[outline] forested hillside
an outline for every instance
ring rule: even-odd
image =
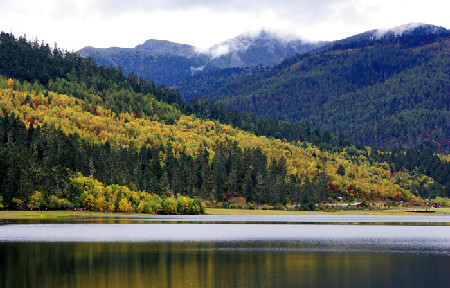
[[[108,185],[116,184],[130,187],[135,190],[148,190],[160,195],[170,194],[195,195],[222,201],[234,196],[245,196],[247,200],[259,203],[285,204],[288,199],[295,202],[302,201],[306,203],[331,200],[343,196],[352,199],[356,197],[369,200],[386,199],[418,201],[409,191],[394,184],[391,180],[389,167],[384,164],[372,166],[365,156],[359,156],[356,162],[344,154],[330,154],[307,144],[298,143],[297,145],[255,136],[249,133],[215,122],[197,119],[193,116],[181,116],[172,126],[151,117],[124,112],[117,114],[98,105],[72,97],[47,91],[25,92],[3,88],[1,94],[1,109],[5,115],[2,128],[6,157],[4,182],[5,198],[12,201],[13,191],[22,190],[21,183],[30,183],[24,189],[37,187],[32,179],[19,179],[35,173],[22,174],[20,169],[27,170],[46,162],[51,167],[63,166],[56,170],[65,175],[65,168],[87,175],[92,175]],[[35,165],[27,165],[25,161],[16,161],[18,156],[33,161]],[[297,195],[303,185],[313,185],[311,189]],[[14,147],[24,149],[23,153],[7,153]],[[340,164],[347,173],[337,173]],[[64,180],[63,176],[55,176],[55,181]],[[2,87],[7,86],[7,81],[3,78]],[[22,168],[16,163],[25,163]]]
[[[199,75],[178,85],[177,88],[189,99],[195,94],[204,96],[208,101],[221,101],[227,108],[269,118],[294,122],[299,121],[318,128],[344,134],[346,138],[374,147],[386,150],[412,148],[428,148],[441,153],[449,153],[450,117],[449,111],[450,79],[450,32],[444,28],[424,25],[399,35],[388,32],[382,35],[375,31],[370,31],[329,45],[312,52],[287,59],[279,65],[272,68],[261,68],[217,71],[207,75]]]
[[[64,209],[83,206],[88,209],[119,211],[137,211],[159,213],[201,213],[204,208],[200,202],[187,197],[201,197],[208,200],[226,201],[235,196],[245,197],[248,202],[272,204],[298,204],[305,209],[315,208],[313,203],[338,201],[340,197],[349,202],[358,199],[370,203],[378,199],[390,203],[422,203],[422,198],[449,197],[445,186],[448,182],[449,164],[432,153],[413,151],[409,153],[382,153],[352,144],[333,134],[312,129],[302,125],[260,119],[225,111],[222,106],[198,100],[186,105],[178,94],[162,86],[156,87],[151,81],[131,76],[125,78],[119,69],[98,67],[90,60],[56,49],[52,50],[45,44],[30,43],[22,38],[16,39],[11,35],[2,33],[0,45],[0,96],[0,206],[10,209],[18,209],[43,207]],[[271,133],[284,128],[291,131],[289,140],[276,139]],[[248,132],[226,124],[248,126]]]

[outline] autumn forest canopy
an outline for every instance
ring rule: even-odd
[[[125,77],[120,68],[98,66],[91,58],[85,59],[74,53],[6,33],[0,34],[0,209],[71,209],[79,207],[91,210],[137,212],[169,214],[196,214],[205,212],[205,202],[212,203],[227,202],[236,197],[242,197],[249,203],[275,206],[296,205],[301,209],[315,209],[314,204],[359,201],[370,204],[381,201],[394,205],[399,203],[422,204],[428,199],[449,197],[450,177],[450,162],[447,156],[424,145],[401,147],[380,150],[362,145],[366,140],[357,141],[342,131],[331,132],[325,124],[318,127],[308,124],[264,118],[264,113],[244,114],[227,106],[235,100],[218,104],[202,97],[194,97],[187,103],[180,92],[131,74]],[[448,64],[447,56],[434,71],[440,89],[428,92],[437,104],[448,100],[441,94],[448,90]],[[447,116],[436,110],[430,117],[438,117],[444,126]],[[436,127],[432,133],[445,136],[447,130]],[[267,91],[263,101],[271,101],[274,92]],[[400,75],[396,81],[411,81]],[[316,91],[308,94],[314,102]],[[247,99],[255,99],[249,90]],[[347,97],[356,97],[358,90]],[[321,75],[309,75],[317,80]],[[257,107],[250,101],[247,107]],[[275,109],[286,104],[272,105]],[[330,119],[323,113],[323,119]]]

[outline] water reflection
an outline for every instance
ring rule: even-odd
[[[106,243],[0,243],[0,287],[6,287],[183,287],[383,287],[446,287],[450,278],[448,271],[450,261],[448,256],[423,254],[399,253],[346,252],[327,249],[327,243],[308,243],[284,241],[278,242],[200,242]],[[322,251],[313,247],[323,247]]]
[[[371,225],[331,225],[327,224],[315,225],[240,224],[32,224],[34,225],[24,224],[20,225],[6,225],[0,226],[0,241],[14,242],[18,241],[23,242],[146,242],[169,241],[173,242],[188,241],[199,242],[216,241],[247,241],[262,240],[266,241],[297,240],[343,241],[351,243],[375,244],[381,242],[406,243],[410,240],[426,243],[443,243],[449,247],[450,243],[450,228],[446,226],[395,226],[387,225],[383,226]]]
[[[450,226],[450,217],[416,216],[343,216],[328,215],[300,216],[121,216],[110,217],[85,217],[32,220],[9,220],[0,225],[0,287],[128,287],[132,288],[149,287],[376,287],[447,287],[450,282]]]

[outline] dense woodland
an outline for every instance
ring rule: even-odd
[[[10,151],[12,147],[24,146],[29,150],[24,159],[34,159],[38,163],[46,163],[42,151],[46,151],[56,158],[47,166],[53,169],[59,164],[71,171],[93,176],[107,185],[117,184],[127,186],[134,190],[148,190],[161,196],[177,194],[203,197],[223,202],[234,196],[242,196],[257,203],[286,204],[288,200],[303,204],[324,201],[331,201],[343,196],[350,199],[357,197],[372,200],[380,198],[402,200],[419,201],[406,190],[390,181],[390,172],[386,164],[371,168],[366,158],[361,155],[354,164],[343,155],[329,154],[305,143],[291,144],[256,136],[220,123],[183,115],[171,125],[164,122],[132,113],[117,114],[100,106],[93,108],[86,105],[80,99],[53,92],[38,94],[17,91],[7,88],[1,90],[1,109],[11,117],[5,117],[2,128],[5,151]],[[34,167],[25,162],[23,167],[16,164],[15,153],[6,158],[3,171],[10,171],[11,178],[5,176],[5,181],[20,185],[23,181],[19,176],[25,167]],[[55,130],[62,139],[49,141],[34,139],[38,135],[49,138]],[[27,188],[30,194],[39,184],[40,180]],[[4,185],[2,189],[16,190],[18,186]],[[345,177],[345,171],[337,173],[340,165],[350,173]],[[14,85],[20,86],[4,79],[3,86]],[[12,193],[5,193],[5,197],[12,200]],[[30,139],[33,144],[16,139]],[[51,185],[43,185],[54,192]],[[61,175],[54,179],[65,179]],[[71,140],[75,135],[81,138]]]
[[[83,207],[100,210],[166,213],[201,213],[203,208],[192,196],[219,202],[226,201],[235,196],[245,197],[248,202],[286,205],[297,204],[304,209],[314,208],[313,203],[338,201],[339,196],[347,201],[357,200],[420,203],[422,198],[448,197],[449,161],[441,159],[430,150],[387,153],[352,144],[340,136],[310,128],[305,125],[263,119],[226,111],[223,106],[197,99],[188,104],[175,92],[163,86],[155,86],[151,80],[145,80],[132,75],[125,77],[119,68],[100,68],[91,60],[22,38],[16,39],[11,34],[1,33],[0,49],[0,146],[1,160],[0,205],[9,209],[21,209],[40,206],[51,208]]]
[[[425,26],[399,36],[388,34],[380,38],[375,37],[373,32],[362,34],[327,46],[306,54],[301,54],[285,60],[278,66],[266,68],[258,67],[242,69],[232,69],[216,71],[207,75],[198,75],[176,86],[190,99],[194,95],[204,96],[207,101],[221,101],[226,108],[268,118],[293,122],[299,121],[320,129],[342,134],[348,139],[387,151],[395,149],[416,148],[420,149],[429,148],[438,153],[449,153],[450,143],[448,136],[450,132],[449,96],[450,78],[450,32],[444,28],[430,27]]]

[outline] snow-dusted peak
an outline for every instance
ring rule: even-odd
[[[404,34],[411,33],[419,29],[420,27],[421,32],[425,32],[430,34],[437,33],[441,32],[445,28],[428,24],[418,23],[410,23],[402,25],[393,28],[383,29],[379,29],[374,31],[374,36],[377,38],[381,38],[386,35],[388,34],[392,34],[396,36],[400,36]]]
[[[220,43],[213,46],[208,51],[212,58],[217,58],[223,55],[231,53],[245,53],[250,47],[255,46],[264,46],[277,44],[282,45],[286,45],[292,42],[302,42],[298,37],[292,36],[281,36],[277,34],[263,30],[256,33],[246,33]]]

